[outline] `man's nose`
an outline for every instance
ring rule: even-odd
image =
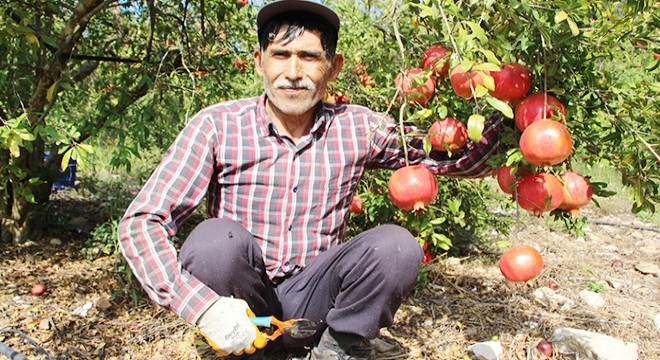
[[[285,76],[290,80],[299,80],[302,76],[302,62],[300,58],[296,56],[290,56],[287,66]]]

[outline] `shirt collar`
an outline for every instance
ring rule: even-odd
[[[331,104],[320,101],[321,105],[317,105],[317,110],[312,123],[310,131],[312,134],[325,129],[330,120],[333,116],[335,111],[334,104]],[[259,97],[257,108],[257,120],[260,125],[260,129],[263,136],[268,136],[273,132],[274,125],[267,112],[266,107],[266,102],[267,96],[265,92]]]

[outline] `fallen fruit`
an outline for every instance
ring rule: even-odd
[[[530,246],[524,245],[512,247],[505,251],[500,258],[499,265],[500,270],[507,280],[515,282],[526,282],[534,278],[540,274],[543,268],[543,261],[541,255],[537,250]]]
[[[620,260],[613,260],[611,264],[611,267],[615,267],[619,268],[623,267],[623,262]]]
[[[30,292],[32,295],[39,296],[43,294],[46,290],[46,286],[42,284],[38,283],[38,284],[33,285]]]
[[[425,210],[425,207],[432,202],[437,194],[437,183],[435,177],[431,171],[423,166],[414,165],[401,168],[395,171],[390,178],[388,184],[388,194],[390,199],[394,205],[403,210],[416,212]]]
[[[424,250],[424,255],[422,260],[422,264],[426,264],[432,260],[432,255],[428,250]]]
[[[559,284],[556,282],[552,280],[549,280],[547,286],[554,291],[558,290],[559,288]]]
[[[549,357],[552,356],[553,352],[553,348],[552,343],[551,343],[546,340],[541,340],[537,345],[536,347],[539,352],[540,353],[544,355]]]

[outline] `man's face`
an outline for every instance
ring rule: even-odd
[[[284,26],[262,54],[260,50],[255,51],[255,61],[257,73],[263,76],[265,89],[270,105],[286,115],[299,116],[310,112],[322,98],[326,90],[327,83],[336,78],[343,64],[343,57],[337,54],[331,63],[325,56],[319,32],[313,31],[305,31],[292,41],[287,43],[280,40],[287,30]]]

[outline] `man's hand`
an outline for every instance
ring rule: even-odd
[[[227,297],[221,297],[198,320],[197,325],[212,347],[223,355],[227,355],[231,353],[238,355],[245,353],[251,354],[265,346],[267,342],[257,328],[248,317],[254,315],[247,304],[244,300]]]

